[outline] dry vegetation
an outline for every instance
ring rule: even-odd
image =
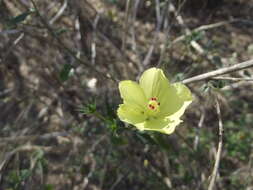
[[[235,0],[108,0],[0,0],[0,189],[65,190],[73,189],[102,190],[163,190],[167,189],[182,190],[222,189],[253,190],[253,100],[253,72],[251,68],[241,70],[216,78],[194,82],[188,85],[196,98],[184,117],[184,123],[179,126],[174,134],[169,136],[155,133],[140,132],[118,120],[115,112],[120,101],[117,84],[119,80],[128,79],[136,80],[145,69],[155,66],[162,67],[172,81],[180,81],[193,76],[233,65],[253,58],[253,45],[252,41],[253,25],[253,0]],[[218,144],[222,142],[221,155],[217,154]],[[223,142],[219,134],[219,127],[223,127]],[[214,165],[219,159],[220,163],[215,173]],[[217,177],[213,178],[213,170]]]

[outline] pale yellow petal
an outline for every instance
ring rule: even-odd
[[[146,117],[144,111],[137,106],[135,106],[131,104],[129,105],[125,104],[121,104],[118,109],[117,111],[118,117],[119,117],[121,121],[127,122],[127,123],[135,125],[143,123],[146,119]]]
[[[161,69],[154,68],[150,68],[143,73],[140,79],[140,85],[143,90],[145,94],[148,99],[152,97],[157,97],[161,94],[162,94],[164,89],[163,88],[169,84],[169,82],[168,80]]]
[[[138,83],[128,80],[127,80],[120,82],[119,85],[120,94],[124,102],[125,103],[130,104],[137,105],[144,108],[146,106],[147,102],[147,100],[142,89],[139,85]]]
[[[146,96],[149,100],[149,98],[154,97],[158,98],[158,102],[160,103],[160,110],[159,117],[163,116],[164,117],[174,113],[179,110],[183,103],[182,99],[177,96],[177,89],[169,83],[169,81],[166,77],[161,69],[155,68],[151,68],[144,72],[140,79],[140,85],[145,93]]]
[[[177,95],[177,91],[175,87],[169,84],[165,88],[164,86],[163,94],[160,95],[160,111],[159,116],[161,117],[165,117],[172,114],[176,112],[181,108],[183,104],[183,100]]]
[[[158,118],[156,119],[151,119],[145,122],[144,126],[144,130],[148,130],[157,131],[162,133],[169,134],[173,133],[176,127],[181,121],[182,120],[178,120],[172,121],[170,119],[166,118]]]
[[[193,101],[185,101],[184,103],[178,111],[167,117],[171,120],[174,121],[181,119],[180,118],[184,113],[186,109],[191,103]]]
[[[190,90],[189,91],[188,87],[181,83],[173,83],[172,86],[174,86],[177,92],[177,94],[182,100],[187,101],[192,101],[193,99],[193,97]]]
[[[179,110],[174,113],[168,117],[171,120],[176,120],[180,118],[184,113],[187,107],[192,103],[193,99],[193,97],[190,91],[184,84],[179,83],[175,83],[172,85],[176,88],[177,92],[177,96],[181,98],[180,99],[184,102],[183,103]]]

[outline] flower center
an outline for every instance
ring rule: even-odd
[[[152,97],[152,99],[151,97],[148,103],[148,109],[152,111],[154,113],[156,113],[160,111],[159,106],[160,108],[160,103],[159,103],[157,98],[156,97]]]

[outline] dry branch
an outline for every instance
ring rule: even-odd
[[[213,190],[215,182],[215,181],[218,171],[221,155],[222,148],[223,144],[223,123],[222,123],[220,107],[217,97],[216,98],[216,109],[218,117],[219,127],[219,138],[218,149],[217,151],[215,163],[213,171],[211,178],[210,184],[209,185],[208,190]]]
[[[218,69],[214,71],[209,72],[202,74],[186,79],[182,81],[182,83],[187,84],[203,80],[205,80],[222,75],[233,72],[245,69],[252,67],[253,67],[253,59],[251,60],[250,60],[240,63],[234,65],[229,67]]]

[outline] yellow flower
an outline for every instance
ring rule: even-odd
[[[162,133],[169,134],[173,133],[177,125],[183,121],[179,119],[183,114],[190,103],[192,102],[193,98],[189,89],[185,85],[180,83],[176,83],[170,84],[168,80],[161,69],[155,68],[150,68],[143,73],[139,81],[139,84],[133,81],[127,80],[119,82],[119,88],[120,94],[123,100],[123,104],[119,105],[117,112],[120,119],[125,122],[131,124],[135,126],[140,130],[149,130],[158,131]]]

